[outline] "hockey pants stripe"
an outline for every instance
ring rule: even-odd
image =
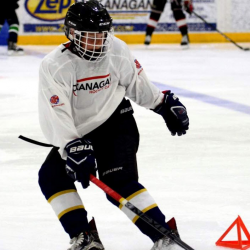
[[[71,190],[67,190],[60,192],[57,193],[48,199],[48,201],[51,205],[58,218],[59,219],[65,214],[71,211],[82,208],[84,209],[84,207],[80,198],[76,190],[72,189]]]

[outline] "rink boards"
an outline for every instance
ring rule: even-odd
[[[223,42],[227,40],[215,31],[218,29],[237,42],[250,42],[250,20],[248,17],[250,10],[250,1],[234,0],[193,0],[194,10],[211,25],[208,25],[203,21],[194,15],[186,14],[191,43]],[[66,41],[64,34],[64,19],[69,6],[75,2],[75,0],[20,0],[17,12],[20,22],[18,43],[25,45],[31,44],[38,45],[51,45],[60,43]],[[144,43],[145,32],[150,13],[153,0],[101,0],[101,2],[108,10],[113,20],[113,24],[115,35],[128,43]],[[168,0],[157,26],[152,39],[152,43],[179,43],[181,38],[171,10],[170,0]],[[4,34],[7,38],[8,28],[6,23],[1,33],[0,45],[6,43],[6,38],[3,38]]]

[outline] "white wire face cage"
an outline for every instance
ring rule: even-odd
[[[75,30],[71,28],[70,34],[72,35],[73,32],[73,40],[77,50],[80,56],[85,59],[91,62],[98,62],[102,60],[107,54],[111,49],[113,41],[113,30],[109,31],[95,32],[85,31],[81,31]]]

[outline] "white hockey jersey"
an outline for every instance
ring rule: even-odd
[[[153,85],[148,79],[143,69],[137,60],[133,58],[126,44],[117,38],[114,38],[112,49],[104,59],[99,62],[90,62],[77,56],[67,49],[62,52],[66,47],[62,44],[46,56],[41,63],[39,74],[39,119],[42,130],[47,140],[52,144],[60,148],[59,151],[63,159],[66,159],[66,153],[64,149],[67,143],[74,139],[84,136],[105,122],[116,109],[125,96],[140,105],[146,108],[154,108],[161,102],[163,95],[160,90]]]

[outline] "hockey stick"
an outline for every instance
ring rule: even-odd
[[[105,184],[101,181],[91,174],[90,177],[90,181],[92,182],[100,188],[107,194],[124,206],[126,207],[137,215],[143,220],[147,223],[153,228],[162,234],[162,235],[167,237],[174,241],[175,243],[181,247],[186,250],[195,250],[192,248],[184,242],[169,230],[162,226],[157,222],[147,215],[145,214],[131,203],[120,195]]]
[[[107,194],[124,206],[126,206],[128,209],[136,214],[153,228],[162,234],[162,235],[167,237],[174,241],[174,242],[185,250],[195,250],[192,248],[175,235],[169,230],[162,226],[157,222],[147,215],[145,214],[131,203],[116,192],[109,187],[94,176],[94,175],[90,174],[90,178],[91,182],[92,182],[100,188]],[[49,147],[53,147],[53,145],[40,142],[34,140],[20,135],[19,138],[23,140],[40,146]]]
[[[250,48],[244,48],[235,42],[219,30],[216,28],[215,30],[219,33],[227,40],[232,43],[236,46],[242,50],[247,51],[249,51],[250,49]],[[205,23],[211,27],[215,28],[214,27],[214,26],[206,21],[206,20],[195,12],[193,11],[192,13],[197,17],[203,21]]]

